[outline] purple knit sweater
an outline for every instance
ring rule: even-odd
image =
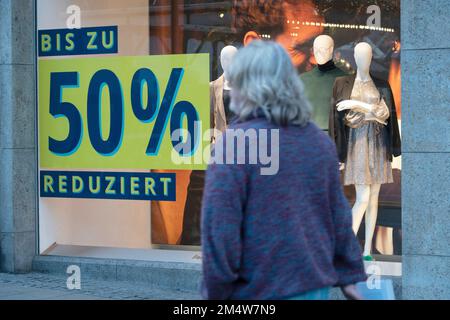
[[[343,193],[339,178],[338,161],[335,146],[325,133],[311,123],[303,128],[292,126],[279,129],[279,148],[280,162],[278,174],[265,176],[260,174],[260,165],[243,164],[215,164],[208,166],[202,213],[202,245],[203,267],[202,296],[208,299],[281,299],[324,287],[352,284],[366,279],[359,245],[351,228],[352,220],[350,207]],[[243,128],[278,128],[262,118],[230,125],[230,129]],[[225,138],[216,143],[227,143]]]

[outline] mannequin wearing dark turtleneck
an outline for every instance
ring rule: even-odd
[[[323,72],[327,72],[333,70],[337,68],[333,60],[331,60],[326,63],[322,65],[318,64],[317,66],[320,71]]]
[[[312,106],[313,110],[312,120],[323,130],[328,131],[329,121],[329,115],[333,86],[336,78],[348,75],[347,73],[335,66],[333,60],[331,60],[322,65],[318,65],[310,71],[302,74],[300,77],[304,84],[306,95]]]

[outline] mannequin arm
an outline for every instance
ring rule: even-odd
[[[338,111],[349,110],[366,114],[371,112],[373,108],[373,105],[361,101],[355,100],[343,100],[337,104],[337,109]]]
[[[340,111],[347,110],[351,110],[355,112],[363,113],[365,117],[365,120],[370,121],[376,121],[380,123],[385,125],[386,123],[385,121],[389,118],[390,112],[385,102],[382,98],[379,103],[375,104],[371,104],[356,100],[344,100],[337,104],[337,110]]]
[[[390,114],[389,109],[386,104],[384,100],[385,99],[381,99],[379,103],[377,104],[372,105],[372,109],[371,112],[365,114],[365,119],[369,121],[371,120],[376,121],[383,124],[386,124],[386,120],[389,118]]]

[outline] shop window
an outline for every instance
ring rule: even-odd
[[[106,154],[103,162],[97,159],[90,164],[89,159],[69,167],[45,166],[42,150],[48,147],[48,138],[42,129],[43,124],[53,126],[62,138],[69,128],[56,115],[53,122],[43,122],[42,117],[50,112],[48,102],[44,97],[50,95],[50,86],[40,80],[41,75],[62,70],[82,71],[73,59],[92,59],[100,66],[111,57],[155,57],[165,55],[207,54],[209,60],[202,65],[208,82],[212,82],[224,75],[220,57],[224,47],[231,46],[238,48],[243,45],[245,33],[253,29],[262,39],[279,41],[289,53],[300,75],[313,70],[317,64],[313,49],[314,38],[323,34],[331,36],[334,41],[333,59],[337,67],[347,74],[354,74],[356,69],[354,54],[355,45],[360,42],[369,43],[373,50],[371,76],[388,81],[392,90],[399,128],[401,127],[400,70],[400,0],[334,1],[327,0],[267,1],[261,11],[255,11],[251,6],[252,1],[136,0],[97,0],[93,1],[69,0],[37,0],[37,13],[39,61],[55,60],[54,70],[39,69],[39,111],[40,171],[100,172],[121,172],[151,174],[174,174],[176,183],[173,187],[176,198],[168,201],[117,199],[54,197],[45,196],[41,186],[39,204],[39,245],[41,254],[96,256],[143,259],[198,260],[200,244],[200,215],[204,178],[204,169],[164,167],[163,162],[158,165],[122,167],[112,164]],[[401,253],[401,156],[392,161],[393,183],[382,185],[379,197],[378,215],[372,248],[376,260],[398,260]],[[87,35],[67,38],[67,30],[80,30],[99,27],[96,40]],[[83,37],[95,50],[70,51],[72,40],[82,41]],[[101,104],[101,121],[112,116],[114,109]],[[346,186],[345,191],[350,203],[354,204],[356,195],[354,186]],[[362,247],[367,240],[363,220],[358,233]],[[102,102],[114,97],[110,88],[100,92]],[[328,129],[327,121],[329,114],[327,109],[326,114],[318,115],[324,130]],[[201,108],[209,121],[211,105],[206,103],[196,108]],[[66,102],[80,93],[68,90],[62,96]],[[111,129],[100,126],[100,136],[105,140]],[[209,101],[209,90],[202,86],[203,101]],[[133,68],[133,58],[129,58],[128,63],[121,68]],[[78,20],[82,29],[72,29]],[[58,35],[48,30],[66,30]],[[111,46],[111,37],[115,39],[117,47]],[[116,27],[110,34],[105,27]],[[129,101],[124,101],[125,108],[131,108]],[[65,59],[74,65],[64,64]],[[90,132],[84,132],[83,140]],[[81,76],[80,81],[88,81]],[[46,31],[49,35],[43,40]]]

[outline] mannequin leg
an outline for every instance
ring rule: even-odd
[[[355,185],[356,193],[356,201],[352,209],[353,223],[353,230],[356,235],[359,228],[363,217],[368,207],[370,198],[370,185]]]
[[[365,242],[363,256],[367,256],[371,254],[372,242],[373,237],[377,219],[378,207],[378,201],[381,184],[374,184],[370,186],[370,192],[369,205],[367,209],[365,223]]]
[[[375,246],[378,251],[385,255],[393,255],[394,252],[393,247],[393,228],[389,227],[385,227],[380,226],[376,227],[375,226],[376,242]]]

